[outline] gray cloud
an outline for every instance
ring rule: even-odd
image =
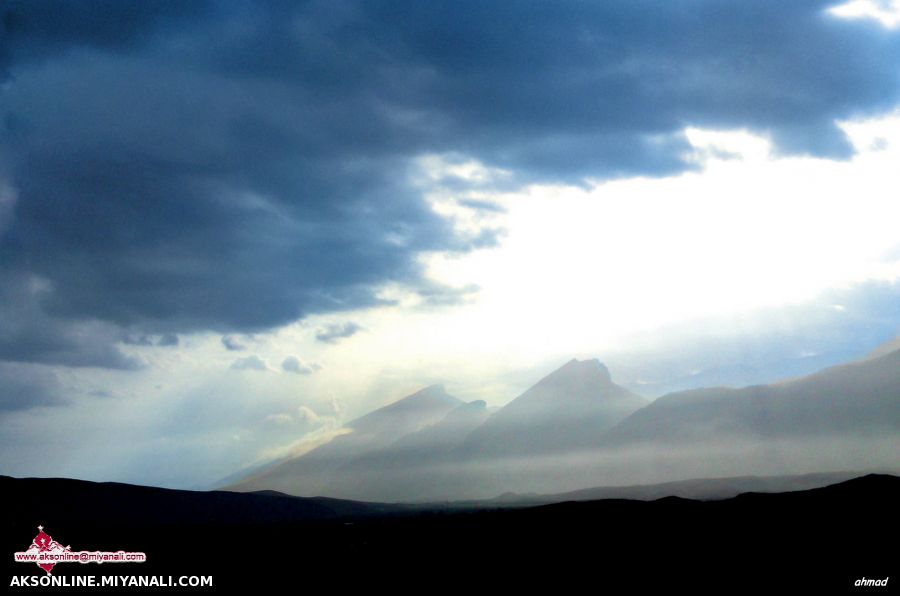
[[[287,372],[304,375],[309,375],[321,369],[320,365],[316,363],[305,363],[296,356],[290,355],[285,358],[282,363],[282,369]]]
[[[232,364],[230,368],[234,370],[249,370],[266,372],[271,370],[267,362],[257,355],[252,355],[235,360]]]
[[[505,209],[497,203],[487,200],[462,198],[457,200],[457,203],[462,206],[478,211],[485,211],[493,213],[501,213],[505,212]]]
[[[110,398],[114,397],[114,393],[108,390],[102,389],[95,389],[88,392],[87,394],[93,397],[106,398]]]
[[[471,240],[454,234],[451,224],[432,212],[408,177],[414,159],[425,154],[453,155],[510,171],[510,183],[667,174],[687,169],[684,126],[741,127],[770,135],[780,152],[845,158],[851,149],[834,120],[888,110],[898,100],[897,35],[864,22],[840,22],[823,14],[826,2],[658,2],[379,2],[127,3],[99,0],[78,2],[6,1],[0,9],[0,172],[16,200],[0,234],[0,275],[20,279],[36,276],[48,282],[47,292],[0,308],[0,319],[27,310],[27,317],[0,335],[0,358],[129,368],[139,365],[117,349],[116,329],[163,336],[200,330],[245,333],[276,327],[312,313],[338,312],[378,304],[377,287],[389,281],[414,286],[424,283],[416,255],[431,250],[464,251],[496,241],[496,230]]]
[[[24,410],[40,406],[52,406],[64,403],[62,387],[56,376],[40,367],[18,364],[0,363],[0,412]]]
[[[178,335],[173,333],[169,333],[163,335],[156,339],[155,345],[165,347],[171,347],[178,346],[180,342]]]
[[[328,324],[324,327],[317,330],[315,336],[317,341],[330,344],[337,343],[339,340],[351,337],[363,329],[360,325],[351,321],[343,323],[334,323]]]
[[[138,346],[147,347],[155,345],[152,336],[147,334],[140,334],[134,335],[128,334],[123,337],[122,341],[124,344]]]
[[[126,334],[122,340],[124,344],[148,347],[152,346],[169,347],[178,346],[180,342],[177,334],[171,333],[161,335],[141,334]]]
[[[474,297],[479,292],[480,288],[477,284],[469,284],[462,287],[452,287],[439,284],[424,284],[418,289],[417,293],[422,300],[422,305],[426,307],[444,306],[460,304]]]
[[[226,350],[231,351],[241,351],[246,349],[245,345],[242,342],[239,338],[232,335],[226,335],[221,338],[221,341]]]

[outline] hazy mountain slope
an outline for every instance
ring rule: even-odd
[[[483,424],[488,418],[487,404],[479,399],[459,406],[450,412],[439,422],[416,432],[403,436],[389,446],[367,454],[348,464],[347,469],[358,469],[377,465],[381,467],[404,467],[424,458],[448,457],[452,449],[460,444],[469,433]]]
[[[385,447],[404,435],[416,432],[441,420],[451,411],[461,405],[462,401],[448,394],[441,385],[434,385],[347,423],[345,427],[350,432],[339,436],[303,455],[288,460],[261,473],[229,486],[228,489],[246,491],[264,489],[276,490],[296,495],[315,496],[323,494],[335,470],[363,454]]]
[[[900,351],[894,351],[880,356],[826,369],[815,374],[774,384],[740,388],[708,388],[675,393],[664,396],[630,416],[604,435],[601,445],[608,447],[639,442],[689,442],[714,440],[718,437],[734,436],[752,438],[796,438],[833,435],[867,435],[900,432]]]
[[[391,441],[399,434],[404,434],[415,431],[440,420],[450,411],[464,403],[459,399],[448,394],[442,385],[432,385],[413,394],[347,423],[347,427],[352,428],[357,436],[363,436],[380,441],[384,439]]]
[[[647,404],[647,400],[613,383],[608,370],[597,360],[573,360],[543,379],[497,412],[468,436],[460,451],[467,457],[523,456],[577,450],[594,443],[600,434]]]
[[[411,500],[418,501],[429,498],[439,498],[452,492],[442,487],[448,482],[452,484],[454,476],[445,474],[443,467],[454,462],[457,456],[455,450],[470,432],[481,425],[489,416],[485,402],[478,400],[459,406],[438,423],[402,437],[389,446],[369,452],[341,466],[333,475],[326,493],[347,498],[394,501],[399,500]]]
[[[464,404],[435,386],[349,423],[350,432],[307,454],[266,470],[233,488],[240,490],[271,489],[302,496],[325,495],[364,500],[421,502],[451,499],[484,499],[508,491],[552,494],[595,486],[623,486],[742,475],[764,476],[895,468],[900,438],[900,350],[774,384],[741,388],[706,388],[669,394],[651,403],[613,383],[607,369],[596,360],[570,361],[490,416],[482,401]]]
[[[875,359],[886,355],[896,351],[900,351],[900,336],[897,337],[882,344],[870,352],[866,357],[866,359]]]

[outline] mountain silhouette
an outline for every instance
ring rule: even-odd
[[[678,392],[664,396],[629,417],[605,434],[600,442],[607,447],[635,443],[683,443],[718,440],[730,437],[753,440],[777,438],[803,439],[811,437],[892,434],[900,430],[900,349],[858,361],[829,368],[811,375],[772,384],[738,388],[708,388]]]
[[[595,444],[599,435],[647,404],[647,400],[614,383],[607,368],[596,359],[580,361],[573,359],[540,381],[490,417],[482,426],[470,433],[460,449],[468,457],[526,456],[579,450]]]

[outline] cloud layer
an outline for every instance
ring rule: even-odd
[[[417,256],[424,251],[464,251],[491,239],[465,237],[428,207],[409,170],[422,155],[455,155],[510,172],[513,183],[667,174],[688,168],[684,127],[745,128],[770,135],[778,151],[840,157],[851,152],[834,119],[884,111],[898,101],[897,36],[870,23],[842,21],[826,15],[823,2],[639,2],[605,3],[462,2],[338,2],[123,3],[99,1],[64,4],[13,0],[0,7],[0,129],[0,279],[14,299],[0,305],[0,320],[16,319],[0,328],[0,359],[125,368],[140,367],[116,346],[124,337],[196,332],[249,333],[286,324],[312,313],[337,312],[379,303],[377,289],[385,283],[424,284]]]

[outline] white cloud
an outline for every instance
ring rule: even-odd
[[[298,406],[297,413],[298,420],[312,427],[318,426],[324,423],[324,421],[317,413],[307,406]]]
[[[896,221],[900,221],[900,208],[893,191],[900,186],[897,164],[900,119],[895,117],[844,124],[861,153],[846,162],[807,158],[786,158],[773,155],[766,139],[740,131],[687,131],[702,163],[701,171],[658,179],[636,178],[603,183],[587,190],[571,187],[535,186],[522,193],[496,198],[508,209],[503,222],[509,233],[498,249],[477,252],[462,258],[433,254],[424,261],[435,281],[452,285],[475,283],[481,288],[476,303],[429,322],[428,330],[411,329],[406,339],[420,353],[422,336],[445,352],[532,355],[553,351],[572,353],[612,345],[635,332],[701,316],[722,315],[807,300],[826,288],[872,279],[895,279],[900,273],[900,264],[882,258],[897,242]],[[887,140],[874,146],[864,138],[876,128]],[[374,322],[364,321],[377,334],[385,333]]]
[[[852,0],[843,4],[830,8],[828,12],[837,17],[848,19],[869,19],[874,20],[888,29],[895,29],[900,27],[900,0]]]
[[[315,362],[307,363],[295,356],[291,355],[285,358],[282,363],[282,369],[286,372],[303,375],[309,375],[321,369],[321,365]]]

